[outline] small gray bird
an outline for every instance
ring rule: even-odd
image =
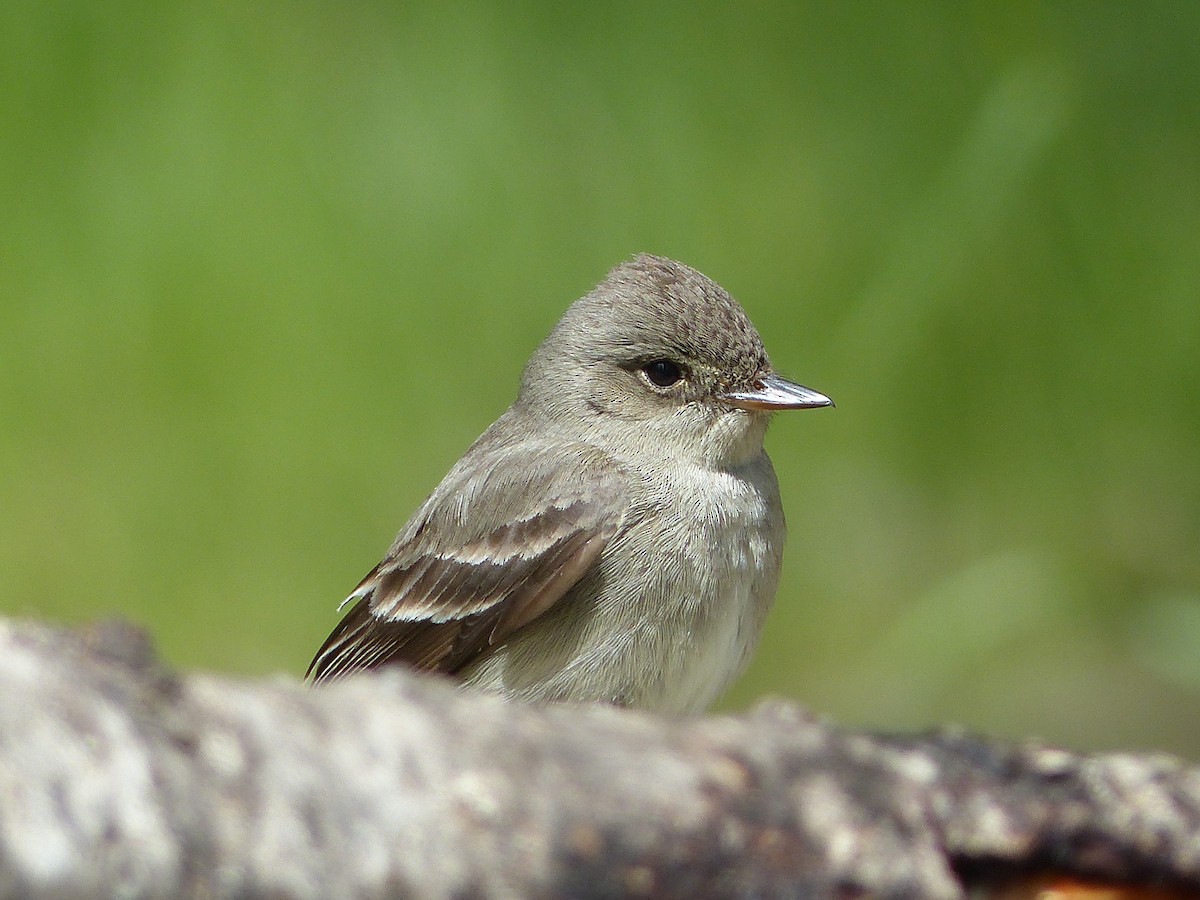
[[[573,304],[526,364],[516,402],[473,444],[400,532],[385,557],[345,600],[354,604],[320,649],[307,672],[318,683],[361,669],[396,663],[455,676],[466,684],[533,701],[597,701],[664,712],[695,712],[707,708],[745,668],[776,592],[786,528],[776,476],[762,443],[774,411],[832,406],[830,398],[775,375],[755,327],[735,299],[703,274],[672,260],[643,254],[616,268],[594,290]]]

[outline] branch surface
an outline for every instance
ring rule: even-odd
[[[0,897],[656,897],[859,896],[957,898],[1044,874],[1172,889],[1177,897],[1200,895],[1200,769],[1162,755],[1081,755],[1037,744],[1006,745],[949,729],[915,737],[850,732],[783,702],[767,702],[746,716],[672,720],[602,707],[531,707],[462,692],[440,681],[399,671],[363,676],[314,691],[285,678],[253,682],[167,671],[143,635],[127,625],[99,625],[75,633],[0,619]]]

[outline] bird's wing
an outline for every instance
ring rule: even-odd
[[[627,509],[628,476],[611,458],[586,445],[560,444],[468,454],[449,474],[401,532],[385,559],[371,571],[346,601],[354,604],[315,656],[307,673],[316,683],[387,663],[404,663],[417,668],[452,674],[551,608],[584,575],[622,525]]]

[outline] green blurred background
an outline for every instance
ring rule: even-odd
[[[781,416],[769,438],[792,526],[782,588],[756,663],[724,704],[738,709],[764,693],[785,693],[851,724],[910,729],[951,721],[1004,736],[1037,736],[1083,748],[1155,747],[1200,756],[1200,4],[850,4],[192,4],[11,2],[0,14],[0,614],[73,622],[118,614],[149,626],[170,663],[233,673],[300,673],[336,619],[335,608],[465,447],[511,400],[523,361],[570,301],[639,249],[675,256],[712,275],[745,303],[782,372],[834,396],[837,410]]]

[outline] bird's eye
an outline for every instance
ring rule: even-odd
[[[651,383],[659,387],[668,387],[680,381],[684,376],[683,370],[677,363],[664,359],[649,362],[643,366],[642,370]]]

